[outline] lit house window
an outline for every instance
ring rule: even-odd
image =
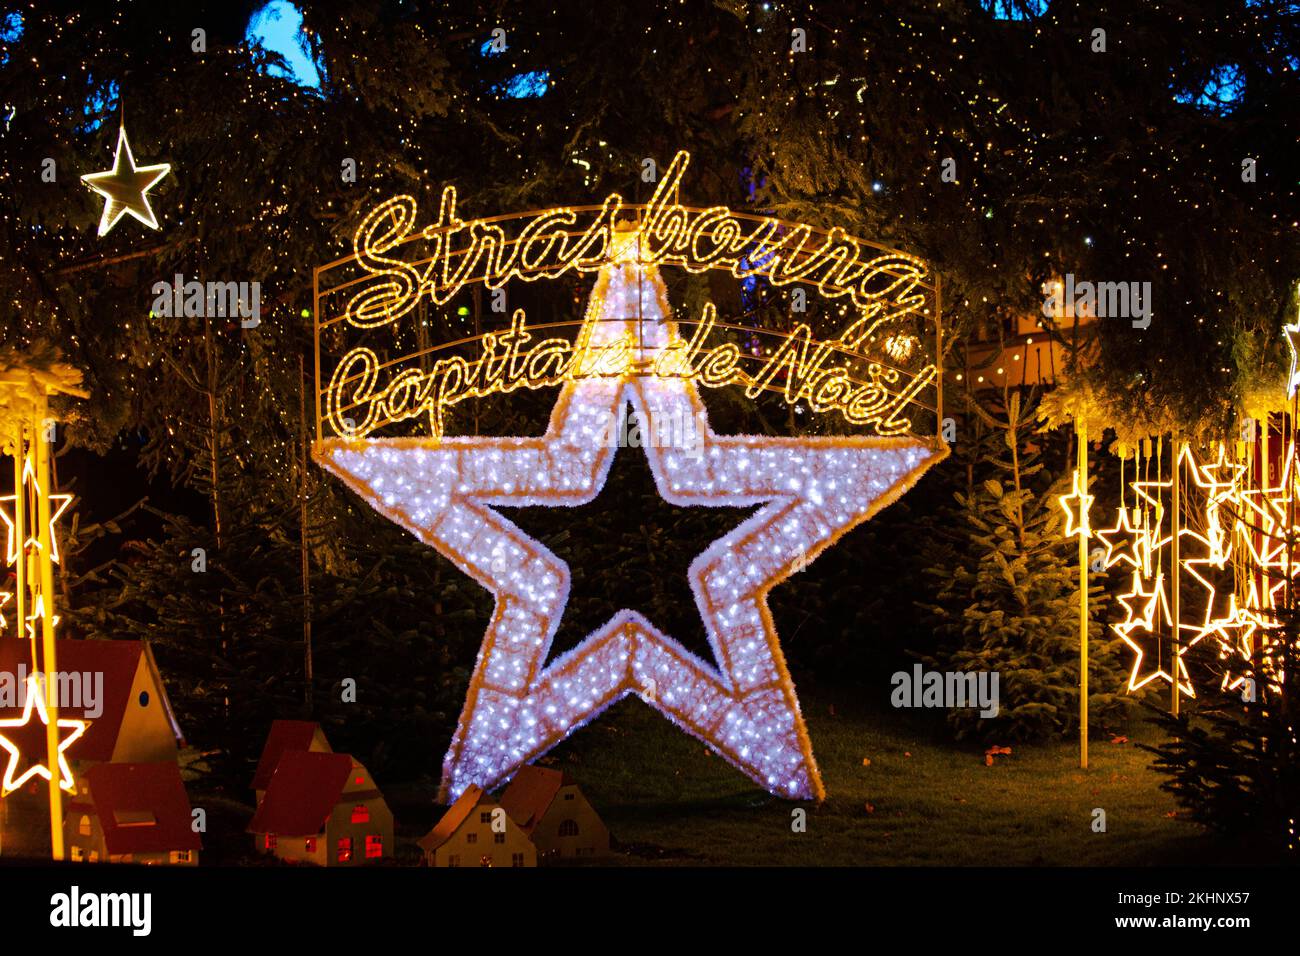
[[[382,836],[372,834],[366,836],[365,849],[365,854],[367,859],[381,858],[383,855],[383,845]]]
[[[276,835],[271,833],[265,834],[264,843],[264,848],[268,851],[274,851],[276,848]]]
[[[578,825],[576,821],[572,819],[565,819],[560,825],[558,831],[559,836],[570,837],[578,835],[579,831]]]
[[[337,861],[343,863],[351,861],[353,852],[352,841],[350,837],[339,838],[337,845]]]
[[[79,835],[84,836],[91,836],[91,827],[89,817],[86,815],[82,815],[79,820],[78,831]]]
[[[366,823],[370,821],[370,815],[369,808],[363,804],[354,806],[351,815],[351,823]]]
[[[173,851],[171,854],[171,862],[173,863],[188,864],[191,860],[191,851],[185,850],[180,851]]]

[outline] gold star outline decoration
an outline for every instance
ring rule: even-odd
[[[1082,536],[1087,538],[1092,536],[1087,515],[1096,497],[1083,491],[1080,485],[1080,473],[1076,470],[1073,476],[1073,485],[1071,494],[1059,496],[1058,501],[1066,517],[1065,537]]]
[[[38,715],[42,724],[49,726],[49,717],[40,680],[35,673],[26,677],[24,710],[21,717],[0,719],[0,748],[8,753],[8,760],[0,786],[0,795],[4,795],[20,788],[36,774],[48,781],[52,776],[51,769],[41,762],[35,762],[20,775],[16,775],[22,756],[20,750],[3,732],[7,729],[24,727],[31,724],[33,713]],[[85,733],[87,721],[68,718],[60,718],[55,722],[58,728],[72,731],[59,742],[57,761],[60,775],[59,788],[70,792],[74,790],[74,780],[66,755],[68,748]]]
[[[20,552],[17,542],[15,515],[16,503],[16,493],[0,497],[0,520],[7,528],[6,566],[15,564]],[[60,556],[55,528],[56,523],[72,503],[74,495],[53,493],[49,495],[51,511],[49,533],[51,545],[51,561],[59,564]],[[35,497],[39,499],[40,487],[36,479],[32,460],[29,455],[25,462],[23,472],[24,494],[29,484]],[[39,536],[29,532],[22,550],[40,547]],[[34,521],[29,526],[34,532]]]
[[[150,228],[157,230],[159,225],[148,199],[148,191],[170,172],[171,166],[165,163],[147,166],[137,166],[123,125],[120,129],[112,170],[84,175],[80,178],[91,189],[102,196],[105,202],[98,229],[98,236],[105,236],[124,215],[128,214]]]

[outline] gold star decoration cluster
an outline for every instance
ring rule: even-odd
[[[1227,690],[1239,687],[1261,647],[1264,651],[1286,588],[1300,573],[1300,564],[1288,564],[1285,541],[1297,518],[1292,504],[1300,487],[1293,465],[1295,446],[1287,447],[1281,478],[1249,486],[1247,465],[1231,458],[1221,443],[1211,460],[1202,461],[1187,445],[1177,454],[1185,491],[1179,533],[1180,604],[1175,642],[1171,567],[1173,538],[1171,477],[1131,481],[1132,502],[1119,508],[1112,526],[1096,531],[1104,569],[1121,568],[1127,576],[1127,590],[1118,597],[1125,616],[1110,627],[1132,653],[1128,690],[1135,691],[1155,681],[1178,682],[1181,692],[1194,697],[1197,691],[1187,668],[1187,653],[1208,643],[1224,666],[1222,685]]]

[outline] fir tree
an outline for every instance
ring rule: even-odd
[[[1160,787],[1173,794],[1189,819],[1219,833],[1259,845],[1265,852],[1295,859],[1300,850],[1300,749],[1296,742],[1300,725],[1300,608],[1283,606],[1275,614],[1272,628],[1256,631],[1244,675],[1249,681],[1220,692],[1209,691],[1201,702],[1188,701],[1178,715],[1154,709],[1153,720],[1167,737],[1159,746],[1138,745],[1155,754],[1154,768],[1169,778]]]
[[[1000,714],[983,719],[975,709],[953,708],[948,717],[959,738],[976,737],[992,741],[1038,741],[1058,738],[1078,728],[1079,678],[1078,585],[1071,559],[1077,545],[1063,536],[1063,515],[1056,498],[1070,487],[1065,475],[1052,482],[1045,473],[1038,439],[1030,440],[1035,424],[1033,404],[1013,390],[1005,394],[998,418],[972,402],[970,407],[998,443],[972,465],[972,488],[954,493],[956,513],[968,530],[945,562],[927,571],[937,583],[936,602],[925,606],[936,629],[948,640],[939,653],[925,657],[929,665],[944,671],[997,673],[1000,681]],[[1130,702],[1107,689],[1124,686],[1115,643],[1102,640],[1103,625],[1092,621],[1089,630],[1090,723],[1095,727],[1121,716]],[[1095,611],[1104,604],[1102,587],[1090,586],[1090,607]]]

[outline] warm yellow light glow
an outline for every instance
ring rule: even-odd
[[[44,692],[38,675],[32,673],[25,681],[25,702],[22,717],[0,719],[0,748],[8,752],[9,758],[0,787],[0,796],[19,788],[36,774],[49,781],[52,775],[51,770],[44,763],[36,762],[20,775],[16,776],[21,757],[18,747],[3,734],[6,729],[24,727],[30,723],[34,712],[39,716],[42,724],[49,725],[49,720],[44,699]],[[73,732],[62,739],[58,745],[59,785],[61,789],[71,792],[75,790],[74,779],[66,758],[66,751],[85,731],[87,725],[86,721],[68,718],[58,718],[56,727],[69,729]]]
[[[1072,477],[1072,490],[1069,494],[1058,496],[1058,503],[1065,515],[1066,521],[1065,537],[1080,535],[1086,538],[1091,536],[1088,517],[1088,513],[1096,497],[1081,491],[1081,476],[1077,468]]]
[[[149,166],[136,166],[124,127],[120,127],[113,167],[110,171],[83,175],[81,179],[86,185],[104,198],[105,203],[98,229],[98,236],[105,236],[124,215],[129,215],[155,231],[159,226],[148,199],[148,191],[170,172],[170,164],[160,164]]]
[[[13,518],[16,496],[12,495],[0,496],[0,521],[7,526],[6,564],[12,565],[16,562],[19,552],[16,540],[15,523]],[[70,506],[73,499],[73,495],[51,493],[49,497],[51,504],[49,536],[51,544],[51,560],[58,564],[60,559],[57,538],[54,532],[54,524]],[[25,458],[23,470],[24,492],[29,484],[34,497],[39,500],[41,490],[36,478],[32,458],[29,456]],[[40,549],[39,535],[34,526],[35,522],[29,522],[30,532],[25,543],[25,550]]]
[[[494,291],[515,279],[530,281],[599,270],[611,264],[729,270],[736,278],[761,277],[776,286],[805,282],[826,298],[847,297],[857,311],[852,322],[835,340],[815,341],[810,326],[798,324],[755,372],[742,369],[740,348],[729,342],[706,349],[705,338],[717,319],[710,303],[689,342],[676,344],[692,358],[671,373],[709,387],[740,384],[751,398],[766,389],[817,412],[839,412],[851,424],[869,426],[882,435],[904,434],[912,428],[903,411],[938,380],[934,363],[908,373],[857,354],[882,326],[913,316],[930,316],[923,284],[928,269],[921,259],[892,250],[870,257],[867,244],[834,227],[814,246],[812,226],[734,213],[725,207],[688,208],[675,201],[690,155],[679,151],[646,206],[627,205],[617,193],[609,196],[585,228],[578,227],[580,208],[561,207],[534,214],[512,239],[501,225],[506,217],[465,221],[458,217],[455,187],[444,188],[435,222],[418,228],[416,200],[410,196],[394,196],[371,211],[354,234],[352,259],[370,278],[350,293],[342,316],[318,319],[318,330],[342,322],[357,330],[386,327],[412,312],[423,297],[441,306],[474,281]],[[533,343],[521,310],[515,310],[510,329],[482,334],[480,356],[443,358],[379,381],[390,366],[368,345],[346,351],[323,393],[325,422],[341,437],[361,438],[390,423],[427,415],[430,435],[441,437],[447,408],[470,397],[572,383],[586,377],[665,374],[662,362],[646,367],[628,365],[644,346],[635,327],[624,341],[591,346],[589,313],[576,343],[554,338]],[[884,338],[884,352],[894,361],[907,361],[920,341],[912,333],[894,332]],[[862,360],[863,372],[833,359],[845,354]]]
[[[1183,525],[1179,532],[1179,561],[1183,584],[1182,619],[1177,623],[1179,692],[1196,696],[1182,659],[1187,652],[1209,638],[1229,667],[1222,680],[1223,687],[1239,687],[1242,678],[1231,669],[1252,660],[1256,638],[1276,629],[1275,614],[1288,580],[1300,573],[1300,565],[1287,569],[1285,549],[1289,503],[1297,488],[1293,470],[1294,448],[1287,449],[1285,472],[1274,487],[1243,488],[1246,465],[1230,460],[1225,445],[1219,444],[1212,462],[1203,463],[1184,445],[1177,462],[1199,494],[1189,497],[1200,532]],[[1162,529],[1173,478],[1130,482],[1138,507],[1118,510],[1115,525],[1097,533],[1106,549],[1103,563],[1107,569],[1123,564],[1132,569],[1133,583],[1130,592],[1119,599],[1127,615],[1111,627],[1135,653],[1128,689],[1135,690],[1156,679],[1172,681],[1167,662],[1148,660],[1149,644],[1174,639],[1169,577],[1157,568],[1157,556],[1172,543],[1171,535]],[[1235,573],[1234,554],[1239,547],[1244,553],[1246,573],[1244,581]],[[1236,593],[1222,588],[1224,578],[1235,579]]]
[[[584,349],[606,346],[635,333],[651,374],[621,362],[606,376],[584,375],[564,380],[546,433],[541,437],[332,438],[316,443],[314,457],[380,512],[434,548],[492,592],[496,603],[443,769],[443,795],[452,800],[472,784],[492,789],[624,696],[635,694],[770,791],[791,798],[822,798],[824,790],[767,600],[769,591],[901,494],[948,451],[945,444],[911,437],[777,437],[716,434],[709,425],[697,385],[726,379],[733,366],[728,353],[712,368],[679,333],[658,268],[626,255],[600,270],[579,341]],[[756,510],[697,557],[687,572],[714,659],[699,658],[634,610],[621,610],[573,649],[550,662],[548,651],[569,599],[570,567],[501,513],[498,506],[572,507],[594,499],[606,481],[617,444],[609,435],[630,405],[653,432],[655,422],[677,423],[678,435],[641,444],[662,497],[683,506],[741,506]],[[792,346],[791,368],[798,372],[802,355]],[[813,390],[813,401],[829,402],[829,395]]]

